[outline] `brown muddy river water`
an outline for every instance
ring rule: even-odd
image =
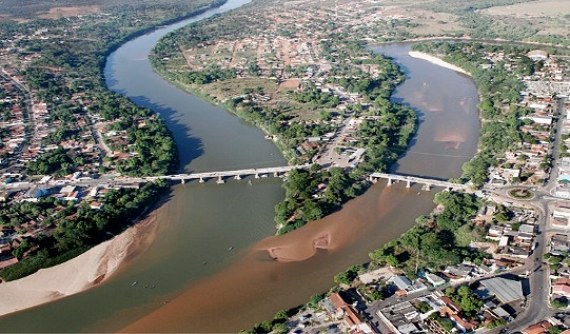
[[[273,207],[285,196],[279,179],[237,180],[219,186],[214,183],[180,185],[173,188],[170,198],[156,213],[156,223],[151,234],[155,235],[135,251],[117,273],[97,288],[51,303],[0,318],[0,332],[101,332],[116,331],[185,332],[233,332],[250,327],[256,322],[272,317],[274,313],[306,302],[311,295],[328,290],[333,284],[333,275],[353,264],[365,262],[369,252],[409,229],[417,216],[428,213],[433,207],[433,192],[423,192],[418,185],[407,190],[402,183],[386,188],[384,183],[378,183],[362,196],[348,203],[337,213],[284,236],[274,237]],[[156,75],[147,60],[147,55],[160,37],[184,25],[242,5],[244,0],[230,0],[226,5],[189,20],[168,26],[130,41],[109,56],[105,73],[110,88],[160,113],[174,134],[179,147],[184,171],[207,171],[281,165],[286,163],[274,145],[265,139],[262,132],[221,109],[179,90]],[[418,135],[409,151],[394,168],[399,173],[446,178],[460,176],[462,163],[475,153],[479,132],[477,109],[478,97],[474,83],[468,77],[407,55],[410,45],[397,44],[379,47],[374,50],[393,57],[407,73],[407,80],[396,90],[395,99],[416,108],[421,120]],[[272,250],[286,261],[273,261],[267,250]]]

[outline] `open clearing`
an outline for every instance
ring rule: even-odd
[[[492,15],[521,17],[551,17],[569,15],[570,13],[570,1],[566,0],[541,0],[537,1],[513,5],[492,7],[484,10],[481,13]]]
[[[71,17],[75,16],[91,14],[99,12],[100,8],[97,6],[74,6],[72,7],[56,7],[50,8],[48,12],[39,15],[40,18],[49,19],[58,19],[64,17]]]

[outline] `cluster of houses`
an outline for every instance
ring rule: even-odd
[[[563,122],[563,129],[565,133],[570,132],[570,125],[564,117],[568,108],[568,101],[564,107],[560,108],[559,98],[568,98],[570,91],[567,63],[556,56],[552,56],[542,50],[536,50],[528,53],[527,57],[542,65],[538,66],[533,75],[521,77],[527,87],[521,93],[520,109],[524,111],[520,117],[521,125],[520,130],[525,138],[523,142],[507,152],[499,165],[491,169],[489,174],[490,184],[497,186],[513,184],[543,185],[549,176],[552,150],[552,140],[556,134],[557,122]],[[491,64],[485,66],[490,66],[498,62],[505,62],[507,68],[514,68],[514,64],[519,59],[506,57],[503,53],[492,53],[485,56]],[[559,163],[562,179],[566,171],[570,172],[570,161],[565,161],[561,159]],[[565,192],[570,199],[570,192],[566,190],[560,191]],[[567,175],[568,181],[570,183],[570,175]]]
[[[340,293],[332,293],[317,304],[315,308],[308,308],[289,318],[286,324],[289,329],[289,333],[339,333],[366,334],[379,333],[379,331],[367,321],[361,311],[361,308],[358,302],[349,302],[347,298]]]
[[[222,69],[234,69],[239,78],[252,78],[251,85],[260,85],[260,79],[277,83],[277,88],[260,94],[254,93],[243,95],[242,92],[213,88],[208,94],[218,100],[225,101],[231,98],[258,105],[273,108],[284,106],[288,113],[292,113],[292,120],[288,121],[313,127],[317,122],[319,127],[327,129],[326,134],[309,138],[299,143],[295,142],[291,148],[298,160],[304,162],[315,162],[343,167],[354,166],[364,152],[355,147],[360,140],[356,134],[359,123],[363,120],[353,119],[346,123],[353,113],[350,107],[357,104],[364,110],[370,106],[359,93],[349,92],[346,88],[336,84],[334,79],[364,75],[377,78],[382,72],[381,66],[370,61],[370,56],[364,54],[353,60],[343,59],[349,56],[342,50],[334,50],[337,46],[330,39],[330,29],[315,29],[315,24],[320,21],[327,22],[334,16],[337,24],[357,25],[361,26],[381,20],[389,20],[384,16],[378,14],[378,8],[371,12],[367,11],[368,3],[354,4],[339,13],[308,4],[299,4],[300,8],[287,8],[286,12],[262,8],[255,25],[238,31],[229,40],[219,39],[197,43],[182,50],[182,54],[191,72],[203,71],[216,66]],[[320,111],[330,111],[331,108],[323,107],[307,115],[307,106],[298,104],[288,95],[291,91],[298,92],[303,91],[307,86],[315,87],[320,93],[337,97],[339,103],[334,108],[334,115],[328,120],[316,120]],[[341,63],[343,67],[351,67],[340,71],[334,63]],[[236,17],[236,21],[243,20],[247,22],[249,18]],[[340,73],[347,70],[350,74]],[[280,138],[272,138],[278,142]]]
[[[524,334],[549,334],[554,332],[562,334],[570,334],[570,316],[563,313],[559,313],[554,316],[531,325],[526,328],[521,332]]]
[[[482,327],[489,327],[491,323],[501,319],[505,321],[512,320],[521,309],[522,303],[528,293],[524,288],[524,280],[516,276],[501,276],[485,278],[489,273],[485,267],[465,263],[457,266],[449,267],[443,271],[434,273],[424,273],[419,279],[411,280],[405,276],[387,273],[386,269],[382,268],[374,272],[361,275],[358,279],[371,285],[378,280],[385,280],[387,286],[392,288],[397,299],[387,302],[379,302],[384,306],[374,314],[379,321],[377,328],[384,333],[447,333],[451,328],[444,329],[441,319],[448,319],[448,323],[459,333],[470,332]],[[482,306],[475,316],[467,316],[462,312],[462,308],[443,292],[450,286],[457,287],[473,281],[477,282],[469,285],[470,292],[480,300]]]
[[[20,261],[12,253],[12,245],[13,243],[9,237],[9,236],[5,237],[4,235],[8,235],[5,231],[0,231],[0,270],[18,263]]]
[[[535,247],[533,242],[537,228],[534,224],[524,223],[515,223],[509,222],[500,224],[499,223],[491,225],[485,238],[499,243],[494,250],[493,255],[502,259],[523,260],[529,257]]]
[[[342,333],[361,333],[363,334],[376,333],[376,330],[365,321],[364,322],[362,315],[356,310],[355,305],[347,303],[343,297],[338,293],[333,293],[322,301],[321,304],[325,311],[330,317],[331,322],[336,322],[338,330]]]
[[[24,93],[20,89],[13,81],[4,76],[0,76],[0,129],[3,129],[0,132],[0,168],[7,169],[14,164],[12,157],[17,156],[23,148],[26,137],[26,105]],[[2,74],[8,76],[6,72]]]
[[[463,311],[461,306],[440,290],[431,291],[411,300],[402,301],[385,307],[377,312],[380,322],[379,327],[384,329],[384,332],[412,334],[413,333],[448,333],[452,330],[461,333],[471,332],[483,327],[491,327],[493,322],[502,321],[506,322],[512,320],[521,309],[521,303],[525,300],[526,296],[523,286],[524,282],[516,277],[492,277],[468,286],[470,293],[474,294],[481,302],[481,308],[473,315],[467,316]]]
[[[563,116],[565,113],[565,117],[561,117],[561,141],[559,147],[560,152],[559,157],[556,162],[556,166],[555,171],[557,171],[557,175],[554,175],[557,181],[556,183],[555,194],[560,197],[566,198],[570,198],[570,101],[567,99],[563,106]]]
[[[55,216],[67,207],[66,202],[83,203],[87,203],[90,208],[94,210],[99,210],[103,208],[104,204],[102,198],[111,190],[120,186],[92,186],[58,185],[46,183],[50,177],[45,177],[44,183],[30,189],[18,191],[4,191],[0,192],[0,201],[23,202],[36,202],[43,198],[56,198],[60,200],[59,204],[55,206],[51,215]],[[0,226],[0,269],[10,266],[18,262],[17,258],[13,257],[12,250],[18,247],[21,242],[26,238],[36,236],[40,234],[50,234],[50,230],[55,228],[55,226],[42,224],[47,217],[40,215],[36,217],[31,217],[25,216],[24,222],[16,226]],[[68,217],[71,221],[75,217]],[[125,188],[122,184],[121,188]]]
[[[290,77],[311,77],[320,72],[328,72],[331,68],[330,62],[324,57],[319,56],[322,45],[329,37],[327,29],[315,29],[315,25],[324,25],[332,20],[341,26],[365,26],[380,21],[400,20],[404,18],[380,15],[377,8],[371,12],[367,11],[368,3],[351,4],[340,11],[314,6],[310,3],[305,3],[276,12],[271,6],[256,16],[256,24],[243,29],[239,29],[233,39],[200,43],[193,47],[183,51],[184,58],[192,71],[201,71],[213,64],[217,65],[221,68],[231,68],[236,70],[238,76],[247,76],[248,68],[254,63],[259,71],[259,75],[265,77],[272,77],[284,80]],[[361,70],[370,73],[378,70],[377,66],[368,64],[356,64]],[[247,22],[250,18],[235,18],[236,21],[243,20]],[[302,73],[294,70],[301,67]]]
[[[257,76],[286,78],[290,72],[286,70],[286,66],[296,67],[301,65],[308,66],[303,75],[310,75],[314,73],[316,67],[311,65],[320,64],[315,55],[313,41],[295,38],[289,38],[282,36],[275,36],[270,32],[265,32],[260,35],[234,40],[225,40],[199,44],[196,49],[189,49],[183,53],[190,68],[194,71],[202,71],[209,65],[215,64],[221,68],[235,69],[238,75],[243,77],[248,76],[249,72],[256,71]]]
[[[3,89],[0,101],[0,154],[0,182],[7,184],[26,179],[26,168],[28,163],[35,160],[43,154],[62,148],[81,158],[81,163],[75,166],[74,174],[63,177],[62,181],[80,174],[84,177],[92,177],[102,172],[108,173],[113,171],[118,161],[129,159],[137,154],[134,149],[134,145],[130,144],[125,130],[117,131],[111,129],[117,121],[108,122],[98,115],[90,112],[89,107],[93,103],[82,94],[74,94],[69,103],[77,106],[72,121],[63,121],[53,117],[48,103],[35,101],[29,106],[22,93],[15,84],[14,80],[24,80],[16,75],[9,80],[0,76],[0,83]],[[150,116],[135,119],[136,125],[140,128],[145,127]],[[63,140],[59,136],[54,139],[50,136],[59,131],[67,132]],[[25,115],[25,109],[29,107],[29,115]]]
[[[567,259],[570,249],[570,238],[568,233],[568,229],[570,220],[570,207],[562,203],[556,203],[552,209],[552,214],[550,220],[551,226],[559,232],[550,233],[549,237],[548,254],[550,262],[550,285],[551,301],[564,302],[559,305],[567,305],[570,298],[570,263]]]
[[[359,275],[357,292],[366,305],[344,301],[340,294],[332,294],[322,302],[322,307],[326,312],[326,321],[315,323],[311,327],[308,322],[303,329],[328,328],[332,326],[340,332],[361,333],[447,333],[451,330],[461,333],[503,325],[514,319],[525,307],[526,298],[529,293],[527,279],[522,276],[514,275],[527,273],[522,266],[533,251],[536,234],[537,214],[532,210],[514,207],[509,208],[510,213],[508,221],[498,221],[497,214],[505,211],[491,202],[481,208],[473,220],[475,225],[480,225],[487,230],[485,241],[474,241],[471,246],[492,255],[478,264],[467,262],[437,270],[428,270],[420,271],[417,278],[411,278],[389,266],[368,271]],[[461,306],[453,301],[453,297],[445,294],[448,287],[468,286],[470,292],[480,300],[482,306],[475,314],[463,312]],[[373,290],[381,292],[380,301],[370,297]],[[568,240],[564,239],[564,247],[558,246],[559,251],[568,252]],[[570,292],[570,280],[566,289]],[[570,279],[570,269],[568,275],[566,279]]]

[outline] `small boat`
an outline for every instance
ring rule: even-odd
[[[228,250],[231,251],[232,251],[234,247],[232,246],[230,246]]]
[[[133,287],[138,284],[138,281],[134,281],[131,285]]]

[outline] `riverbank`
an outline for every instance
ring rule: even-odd
[[[201,90],[194,86],[189,84],[185,84],[175,79],[170,77],[169,73],[160,64],[159,60],[151,55],[149,58],[153,72],[158,75],[166,81],[183,91],[201,99],[221,109],[222,109],[243,121],[259,129],[267,136],[276,136],[276,134],[272,132],[261,122],[247,117],[247,114],[241,114],[233,107],[224,102],[220,101],[205,93]],[[294,159],[295,155],[294,151],[289,148],[280,140],[273,139],[272,141],[286,160],[289,165],[295,164]]]
[[[12,313],[54,301],[89,289],[102,283],[114,274],[127,257],[135,251],[143,248],[142,244],[148,243],[153,238],[144,236],[141,240],[141,235],[146,235],[157,229],[153,225],[157,214],[153,211],[148,215],[144,214],[145,208],[141,207],[139,211],[144,213],[131,216],[138,216],[131,222],[137,226],[130,227],[113,238],[90,248],[85,252],[65,262],[38,271],[28,276],[0,284],[0,293],[3,297],[4,302],[0,307],[0,316]],[[154,31],[166,25],[185,20],[191,17],[200,15],[225,4],[228,0],[215,0],[210,4],[199,8],[183,16],[161,21],[149,27],[128,34],[119,40],[108,45],[104,52],[100,54],[99,69],[103,73],[107,57],[122,45],[127,42]],[[149,205],[147,209],[155,210],[164,203],[164,199],[160,199],[156,205]],[[148,217],[141,220],[140,217]],[[113,230],[113,233],[120,233]],[[109,236],[112,232],[107,232]]]
[[[457,66],[449,63],[441,59],[426,53],[415,51],[410,51],[409,54],[411,57],[428,61],[433,64],[464,74],[469,76],[473,76],[471,74],[460,67]]]
[[[124,260],[130,255],[132,247],[145,240],[152,239],[156,225],[157,212],[152,212],[148,217],[119,235],[92,248],[86,252],[68,261],[56,266],[41,270],[31,275],[21,279],[0,284],[0,293],[2,300],[0,307],[0,316],[15,312],[46,303],[87,290],[102,283],[115,273]]]

